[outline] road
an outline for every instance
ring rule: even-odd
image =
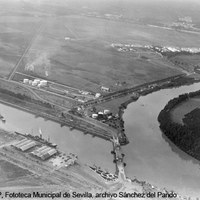
[[[1,102],[13,107],[15,107],[29,112],[34,113],[34,114],[38,112],[38,114],[49,119],[55,120],[57,122],[68,125],[81,130],[87,131],[87,127],[90,128],[87,126],[91,125],[102,130],[102,138],[106,138],[108,139],[113,136],[111,135],[115,135],[117,134],[113,128],[111,127],[106,126],[106,125],[94,120],[85,118],[79,117],[70,113],[67,113],[67,118],[62,120],[62,119],[57,116],[55,116],[49,115],[45,113],[41,113],[38,111],[32,111],[27,108],[21,107],[15,104],[14,106],[12,103],[1,101],[0,99]],[[20,86],[25,88],[36,97],[36,99],[40,100],[40,101],[49,103],[54,106],[64,111],[66,111],[70,110],[65,107],[44,99],[41,97],[30,88],[25,85],[21,83],[10,80],[2,79],[0,79],[6,82],[12,82],[13,84],[20,85]],[[94,128],[94,136],[99,136],[100,138],[99,132],[100,131],[96,132]],[[70,121],[70,119],[73,119],[73,121]],[[89,133],[92,133],[90,129]]]

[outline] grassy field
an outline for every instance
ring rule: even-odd
[[[18,166],[4,160],[0,160],[0,169],[1,179],[7,180],[5,179],[16,179],[22,177],[22,176],[26,176],[32,174],[27,170],[25,170],[19,167]]]
[[[103,1],[100,7],[100,2],[95,5],[88,1],[81,2],[78,8],[77,4],[70,1],[63,2],[59,0],[54,2],[45,0],[42,4],[40,0],[33,3],[26,1],[16,1],[11,6],[3,0],[1,3],[2,19],[0,19],[0,25],[1,29],[0,34],[0,76],[7,78],[27,48],[29,48],[19,65],[17,71],[38,76],[74,87],[86,90],[98,91],[101,85],[107,86],[116,90],[120,88],[113,87],[117,81],[126,82],[128,86],[132,86],[178,74],[182,72],[182,68],[175,66],[163,58],[151,52],[119,52],[110,46],[113,43],[151,45],[190,47],[198,47],[199,35],[195,34],[183,33],[177,31],[151,27],[135,19],[135,15],[131,14],[128,1],[124,4],[118,4],[113,7],[113,0],[107,4]],[[90,12],[95,12],[102,16],[108,13],[113,14],[120,10],[120,6],[129,11],[125,13],[122,8],[121,12],[124,18],[117,20],[112,20],[94,16],[90,17],[82,16]],[[147,16],[140,16],[138,12],[138,17],[143,19]],[[148,9],[145,5],[143,9]],[[170,19],[169,15],[166,19]]]
[[[171,62],[180,67],[188,71],[192,71],[194,70],[194,66],[197,65],[199,65],[200,63],[200,55],[176,55],[178,56],[171,57],[170,60]]]
[[[196,98],[192,98],[187,101],[184,102],[180,104],[172,110],[171,114],[172,116],[172,118],[175,122],[180,123],[182,124],[183,122],[182,120],[187,113],[189,113],[196,108],[200,108],[200,97],[194,97]]]
[[[147,54],[151,52],[138,53],[126,52],[127,53],[118,52],[110,46],[113,43],[123,43],[127,44],[142,43],[150,44],[153,35],[142,33],[142,27],[136,27],[139,31],[135,32],[135,26],[132,26],[118,22],[107,21],[100,19],[94,19],[77,16],[70,16],[52,20],[45,24],[44,30],[31,47],[29,51],[28,56],[24,58],[19,68],[19,72],[27,73],[34,73],[39,76],[75,87],[87,90],[97,91],[100,86],[103,85],[111,87],[118,81],[126,81],[130,85],[136,85],[161,78],[164,78],[181,72],[175,68],[168,62],[164,59],[155,55]],[[142,59],[142,55],[146,55],[148,59]],[[67,37],[72,39],[68,40],[65,40]]]

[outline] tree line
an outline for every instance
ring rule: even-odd
[[[158,120],[160,124],[160,128],[165,135],[176,145],[181,149],[194,157],[198,159],[200,159],[199,150],[200,152],[200,133],[200,125],[195,123],[196,120],[194,120],[194,123],[188,123],[180,124],[173,121],[171,117],[171,112],[176,106],[182,102],[187,100],[192,97],[200,95],[200,90],[198,91],[180,95],[176,98],[170,100],[161,112],[159,113]]]

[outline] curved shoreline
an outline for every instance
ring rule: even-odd
[[[173,143],[179,148],[186,153],[199,161],[200,161],[200,156],[198,150],[199,149],[196,149],[198,134],[198,132],[192,129],[191,128],[191,127],[186,124],[181,124],[174,122],[171,116],[171,112],[175,107],[191,98],[195,97],[200,95],[200,90],[197,91],[183,94],[175,98],[170,100],[166,105],[160,112],[158,116],[158,120],[160,124],[160,128],[164,135]]]
[[[167,88],[171,88],[170,87],[166,87],[166,86],[162,88],[160,87],[149,88],[149,86],[146,86],[147,90],[146,88],[146,91],[140,92],[140,95],[143,96],[144,96],[151,93],[155,91],[157,91],[161,89]],[[123,114],[125,110],[125,107],[132,102],[136,101],[135,100],[130,98],[130,99],[124,102],[120,108],[121,115],[123,118]],[[177,85],[173,86],[172,87],[172,88],[177,86],[178,87]],[[182,84],[179,86],[183,85],[185,84]],[[191,84],[193,83],[192,81]],[[156,117],[155,118],[156,120]]]
[[[136,90],[133,91],[139,96],[137,98],[133,98],[131,97],[126,101],[119,106],[119,110],[118,113],[120,121],[120,126],[122,137],[124,137],[127,142],[128,143],[120,143],[121,145],[125,145],[129,143],[128,140],[128,139],[125,133],[124,126],[124,122],[123,117],[124,111],[127,107],[130,104],[138,100],[140,96],[145,96],[154,92],[156,92],[163,89],[178,87],[185,85],[190,85],[196,83],[194,82],[199,82],[199,79],[198,81],[191,78],[189,78],[184,75],[180,75],[178,76],[170,77],[166,79],[156,81],[149,83],[144,84],[139,87],[138,86]]]

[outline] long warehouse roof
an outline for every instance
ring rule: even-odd
[[[14,146],[19,145],[19,144],[24,142],[28,140],[29,139],[25,138],[15,143]]]
[[[30,143],[31,141],[32,140],[28,140],[24,142],[19,144],[20,145],[16,145],[17,148],[19,148],[25,145],[26,144]]]
[[[31,142],[19,148],[23,151],[25,151],[37,145],[36,144],[35,142]]]

